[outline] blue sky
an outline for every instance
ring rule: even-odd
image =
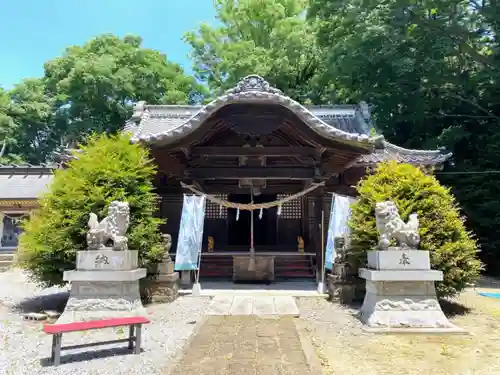
[[[54,0],[0,0],[0,82],[0,86],[9,89],[16,83],[27,77],[40,77],[43,73],[43,63],[62,54],[65,48],[71,45],[80,44],[102,33],[113,33],[120,36],[131,34],[142,36],[144,47],[156,49],[166,54],[169,60],[179,63],[186,69],[187,73],[191,73],[191,67],[188,58],[189,46],[182,41],[182,36],[185,31],[196,29],[201,22],[215,24],[215,14],[212,0]]]

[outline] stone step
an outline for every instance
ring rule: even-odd
[[[12,261],[2,260],[0,260],[0,268],[9,268],[13,263]]]
[[[13,261],[15,256],[15,253],[6,253],[0,252],[0,261]]]

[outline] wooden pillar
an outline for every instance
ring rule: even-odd
[[[322,253],[322,243],[321,239],[322,233],[321,227],[322,223],[322,213],[324,206],[324,189],[325,188],[321,187],[316,190],[316,193],[314,199],[314,229],[312,234],[314,241],[314,245],[316,256],[316,276],[317,282],[321,276],[322,268],[322,258],[325,256]]]
[[[307,195],[301,197],[301,236],[305,239],[303,240],[308,241],[310,237],[309,232],[309,220],[308,203],[308,199]]]

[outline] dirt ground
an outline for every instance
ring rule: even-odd
[[[359,322],[354,316],[356,311],[321,299],[299,299],[298,304],[301,311],[301,328],[306,331],[311,340],[324,369],[325,374],[332,375],[445,375],[500,375],[500,300],[480,296],[472,289],[465,292],[457,299],[443,304],[443,308],[453,323],[468,331],[469,335],[392,335],[370,334],[363,331]],[[476,291],[489,291],[500,293],[500,289],[482,288]]]

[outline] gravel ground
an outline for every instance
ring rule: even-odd
[[[152,375],[163,374],[188,341],[196,326],[197,322],[201,320],[209,304],[209,298],[181,297],[171,304],[152,305],[147,308],[152,323],[143,327],[142,347],[144,351],[140,356],[130,354],[125,350],[126,344],[93,347],[79,350],[63,351],[59,367],[48,366],[47,359],[50,355],[51,337],[41,332],[44,322],[24,321],[16,307],[27,310],[42,306],[46,309],[52,309],[63,300],[67,294],[64,288],[54,288],[41,290],[35,285],[26,281],[26,277],[20,270],[11,270],[0,275],[0,374],[11,375],[22,375],[49,374],[53,375],[74,374],[76,370],[80,375],[93,374],[99,375],[120,373],[121,375],[144,374]],[[129,330],[117,328],[92,331],[71,333],[63,335],[63,345],[70,345],[126,338]]]
[[[311,340],[324,370],[325,374],[332,375],[424,375],[487,375],[500,374],[500,300],[480,296],[473,290],[468,290],[451,303],[442,304],[450,316],[453,323],[467,331],[470,335],[371,334],[362,330],[362,326],[355,316],[357,310],[344,307],[321,298],[299,298],[297,302],[301,315],[301,324]]]

